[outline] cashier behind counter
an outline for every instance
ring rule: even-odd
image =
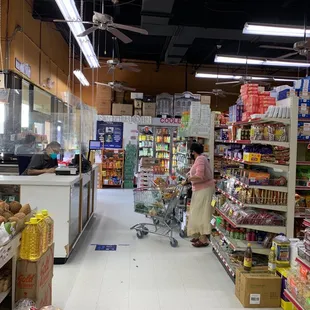
[[[58,142],[54,141],[50,143],[49,143],[46,148],[43,152],[36,154],[33,155],[31,161],[29,165],[23,174],[24,175],[40,175],[46,173],[55,173],[55,169],[58,165],[57,158],[58,153],[59,154],[61,149],[61,145]]]

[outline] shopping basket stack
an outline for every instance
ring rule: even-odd
[[[175,210],[178,206],[181,193],[182,193],[183,187],[179,185],[173,187],[162,183],[160,185],[155,182],[156,187],[148,188],[142,188],[134,189],[134,204],[135,212],[145,215],[147,217],[152,219],[152,223],[140,223],[135,225],[130,229],[135,229],[137,233],[137,237],[141,239],[149,233],[167,237],[169,238],[171,246],[174,247],[178,246],[178,241],[173,236],[173,229],[180,229],[180,224],[175,216]],[[148,227],[152,228],[151,231]]]

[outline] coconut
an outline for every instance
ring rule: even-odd
[[[11,211],[6,211],[3,213],[3,217],[7,220],[13,216],[13,213],[9,212]]]
[[[27,214],[31,213],[31,208],[29,204],[24,204],[26,205],[23,205],[21,209],[20,208],[19,213],[24,213],[25,215],[29,215]]]
[[[20,213],[17,213],[13,216],[19,218],[19,219],[23,219],[27,216],[23,213],[19,212]]]
[[[22,207],[22,206],[19,202],[15,201],[13,201],[9,203],[9,207],[11,212],[14,214],[18,213]]]
[[[2,223],[7,221],[5,217],[1,216],[0,217],[0,224],[2,224]]]

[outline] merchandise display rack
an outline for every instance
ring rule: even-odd
[[[21,233],[19,233],[13,237],[8,243],[0,247],[1,256],[0,261],[0,269],[4,267],[11,259],[12,261],[12,285],[10,289],[9,289],[5,292],[0,293],[0,307],[1,309],[1,304],[8,295],[11,294],[11,301],[12,309],[14,308],[15,304],[15,300],[16,278],[16,265],[19,254],[19,250],[21,235]]]
[[[261,209],[263,213],[267,210],[274,211],[286,216],[285,226],[259,225],[239,225],[232,220],[217,207],[215,209],[220,216],[234,228],[240,228],[277,234],[284,233],[290,238],[294,237],[294,215],[295,197],[296,175],[296,160],[297,138],[298,106],[298,97],[294,96],[279,102],[280,105],[289,106],[291,113],[291,119],[286,119],[270,118],[253,120],[248,122],[240,122],[223,125],[216,125],[213,132],[217,129],[226,129],[230,127],[250,126],[253,124],[266,124],[270,123],[274,124],[281,123],[287,126],[288,132],[288,142],[245,140],[214,140],[215,145],[218,143],[250,145],[254,144],[278,146],[289,148],[289,162],[250,163],[241,159],[228,157],[224,154],[214,154],[214,148],[210,158],[214,159],[214,156],[219,156],[235,164],[237,168],[239,164],[244,165],[264,167],[272,169],[285,175],[287,180],[287,186],[250,186],[232,176],[222,173],[221,176],[225,179],[233,179],[237,182],[234,184],[246,189],[250,188],[265,189],[283,193],[287,193],[287,205],[271,204],[250,204],[244,203],[239,200],[217,186],[216,191],[224,195],[226,199],[238,205],[242,208],[252,208],[256,210]],[[220,239],[224,240],[233,251],[245,251],[247,246],[248,241],[236,239],[232,238],[223,232],[216,224],[217,221],[213,218],[212,223]],[[231,266],[229,259],[225,253],[219,253],[220,244],[213,236],[211,240],[214,252],[223,265],[223,259],[225,268],[230,277],[232,276],[231,267],[227,268],[227,266]],[[253,253],[265,255],[269,255],[269,249],[264,247],[256,242],[250,241]],[[213,118],[212,116],[214,126],[214,115]]]

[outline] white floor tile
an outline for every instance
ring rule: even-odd
[[[53,285],[53,304],[65,310],[167,310],[176,309],[181,310],[244,309],[234,295],[234,285],[220,264],[212,253],[211,248],[197,249],[193,248],[189,242],[178,238],[179,248],[171,248],[168,238],[155,236],[150,234],[141,240],[136,237],[135,231],[129,231],[130,227],[137,223],[146,221],[146,217],[134,213],[132,190],[99,190],[98,195],[98,206],[95,216],[81,238],[74,253],[66,265],[55,266]],[[95,251],[93,244],[114,244],[118,246],[116,252]]]

